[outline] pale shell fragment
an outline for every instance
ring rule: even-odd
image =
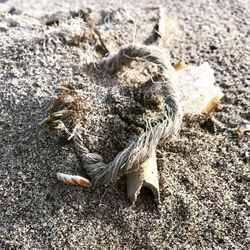
[[[244,132],[249,132],[250,130],[250,123],[245,123],[247,124],[241,124],[240,126],[235,129],[236,133],[241,137],[243,136]]]
[[[183,109],[184,113],[195,114],[199,114],[203,113],[207,114],[211,112],[215,109],[223,95],[221,89],[217,86],[215,86],[215,82],[214,71],[207,62],[206,62],[199,66],[189,66],[179,65],[179,70],[176,71],[176,87],[180,94],[180,99]]]

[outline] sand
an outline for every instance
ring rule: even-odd
[[[250,177],[249,162],[249,132],[240,137],[234,130],[239,125],[250,121],[249,105],[250,83],[249,73],[250,59],[249,35],[250,19],[250,4],[248,0],[228,1],[165,1],[169,16],[177,24],[176,35],[168,42],[173,62],[183,61],[189,64],[198,65],[207,61],[215,71],[216,83],[225,94],[218,109],[211,118],[203,116],[185,117],[178,138],[157,150],[161,199],[158,205],[145,190],[135,205],[131,206],[126,197],[126,186],[123,178],[116,183],[106,187],[85,189],[78,187],[64,185],[56,179],[56,172],[62,172],[76,174],[82,172],[81,164],[71,144],[55,135],[51,130],[39,126],[39,122],[47,116],[60,86],[65,83],[74,83],[81,87],[97,78],[107,80],[109,76],[88,75],[85,68],[86,60],[94,60],[102,56],[97,53],[92,57],[83,53],[84,49],[77,46],[61,44],[44,46],[42,40],[48,28],[45,23],[49,16],[58,11],[66,12],[70,10],[77,12],[81,7],[87,7],[78,1],[20,1],[0,1],[13,7],[10,14],[0,14],[0,172],[0,249],[247,249],[249,245],[249,183]],[[134,2],[108,1],[86,2],[96,13],[122,7],[137,24],[137,40],[142,42],[152,30],[156,22],[154,8],[141,9],[146,7],[157,6],[161,2],[151,1]],[[134,23],[128,18],[129,26],[117,35],[127,42],[133,40]],[[112,43],[111,50],[122,44],[111,37]],[[105,153],[105,158],[111,159],[115,153],[110,146],[110,154]],[[116,150],[122,146],[118,140]]]

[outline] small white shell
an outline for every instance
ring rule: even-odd
[[[83,177],[75,175],[70,175],[61,173],[57,173],[57,177],[59,181],[60,180],[67,184],[77,185],[85,187],[91,187],[92,185],[92,183],[87,179]]]

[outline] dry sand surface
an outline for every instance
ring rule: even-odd
[[[250,96],[250,28],[250,4],[249,0],[227,1],[212,0],[164,1],[100,1],[66,1],[0,0],[0,10],[6,9],[0,15],[0,217],[0,249],[248,249],[250,245],[249,237],[250,205],[249,132],[240,137],[234,130],[239,124],[250,122],[249,100]],[[53,13],[84,10],[89,6],[89,11],[100,27],[105,27],[103,20],[108,11],[123,8],[127,14],[126,19],[113,24],[113,20],[109,20],[107,31],[110,37],[105,38],[110,42],[110,50],[116,49],[124,43],[141,42],[149,35],[156,23],[155,8],[160,4],[167,6],[169,20],[176,24],[171,32],[175,34],[169,41],[172,62],[184,61],[189,64],[198,65],[207,61],[215,71],[216,83],[225,94],[218,109],[211,118],[203,116],[185,117],[178,138],[158,149],[157,154],[160,177],[160,187],[161,199],[158,205],[145,189],[136,204],[131,207],[126,197],[126,186],[123,178],[112,185],[86,189],[79,187],[65,185],[56,179],[56,172],[78,174],[82,172],[81,164],[71,144],[55,135],[51,130],[38,125],[48,114],[60,85],[67,83],[73,83],[83,90],[90,99],[96,96],[104,97],[109,94],[110,86],[118,80],[111,76],[87,72],[86,64],[101,58],[102,51],[96,51],[89,44],[80,48],[75,44],[55,43],[51,40],[46,42],[46,35],[52,27],[45,24]],[[86,135],[91,145],[109,161],[121,150],[130,138],[126,135],[136,125],[123,123],[120,127],[100,127],[98,120],[106,111],[100,98],[98,112],[89,112],[85,125],[94,130]],[[136,82],[136,76],[132,74],[131,79]],[[120,81],[126,80],[122,74]],[[108,141],[109,134],[113,139]]]

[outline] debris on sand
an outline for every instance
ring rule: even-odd
[[[199,66],[190,66],[182,62],[180,62],[173,65],[173,67],[176,71],[175,80],[175,86],[179,94],[181,104],[184,114],[190,114],[194,115],[203,113],[208,114],[214,111],[218,105],[223,94],[219,87],[214,86],[215,81],[213,69],[212,69],[207,62]],[[151,167],[144,166],[146,170],[139,169],[127,175],[127,184],[128,196],[131,201],[135,202],[139,194],[141,187],[146,186],[151,190],[157,199],[159,196],[159,184],[156,180],[158,175],[157,170],[157,166],[155,169],[155,164],[149,160]],[[178,26],[175,22],[167,17],[167,9],[159,6],[159,17],[158,22],[155,26],[153,31],[150,35],[144,42],[144,44],[151,44],[157,42],[159,47],[168,47],[172,41],[174,36],[178,35],[179,31]],[[147,176],[147,172],[153,173]]]
[[[240,136],[238,137],[242,137],[245,132],[249,132],[250,130],[250,123],[242,123],[240,126],[235,129],[236,133]]]
[[[207,62],[199,66],[188,66],[178,65],[177,75],[176,86],[179,91],[182,105],[184,113],[196,114],[200,114],[204,113],[207,114],[211,112],[218,106],[220,99],[224,96],[220,88],[214,85],[215,81],[214,72]]]
[[[156,200],[158,200],[160,195],[159,190],[159,184],[157,164],[157,160],[155,150],[149,155],[148,159],[143,162],[138,170],[131,172],[126,175],[127,187],[127,196],[131,203],[134,203],[137,199],[139,195],[142,188],[145,187],[152,191],[152,193],[154,196]]]
[[[77,153],[82,162],[87,175],[93,185],[106,185],[116,180],[122,176],[127,174],[127,190],[130,201],[134,204],[143,186],[150,188],[157,200],[159,196],[159,183],[155,150],[158,145],[168,141],[176,135],[179,129],[183,113],[195,114],[208,113],[212,112],[223,95],[220,89],[214,86],[215,80],[213,71],[207,62],[199,66],[190,66],[184,63],[171,64],[169,52],[165,47],[168,41],[164,39],[168,31],[166,26],[166,12],[165,8],[159,8],[160,15],[158,29],[161,35],[157,42],[158,46],[135,44],[123,46],[116,52],[102,58],[98,62],[94,63],[95,67],[92,73],[96,75],[103,73],[106,79],[108,73],[112,79],[123,70],[123,77],[119,84],[100,85],[112,93],[113,102],[103,96],[102,92],[94,90],[94,84],[90,85],[91,93],[95,98],[88,97],[89,93],[73,85],[63,85],[60,90],[51,110],[53,112],[42,123],[54,128],[57,132],[67,134],[68,140],[72,140]],[[86,41],[94,47],[98,44],[106,50],[110,41],[106,40],[104,45],[99,29],[94,24],[88,25],[78,18],[70,19],[48,29],[47,36],[51,39],[67,44],[81,45],[80,43]],[[136,129],[130,130],[123,134],[119,130],[119,136],[129,139],[110,161],[99,151],[96,143],[91,145],[89,137],[106,137],[111,144],[118,135],[112,138],[106,128],[110,121],[102,118],[111,116],[113,111],[118,118],[113,125],[118,128],[125,122],[125,127],[133,125]],[[115,18],[119,19],[116,23],[128,14],[123,10],[108,13],[103,20],[103,24],[108,31]],[[92,126],[91,117],[93,113],[100,113],[98,120],[106,122],[99,125],[99,130],[94,134],[88,126]],[[59,174],[58,179],[66,183],[77,184],[79,177],[69,175]],[[137,74],[139,81],[136,85],[129,82],[129,74]],[[146,81],[142,74],[138,74],[138,69],[148,70],[150,78]],[[86,36],[89,32],[92,36]],[[137,65],[132,64],[137,61]],[[91,113],[87,110],[91,108]]]
[[[61,173],[57,173],[57,177],[59,181],[60,180],[67,184],[78,185],[84,187],[91,187],[92,185],[92,183],[87,179],[80,176],[74,175],[69,175]]]

